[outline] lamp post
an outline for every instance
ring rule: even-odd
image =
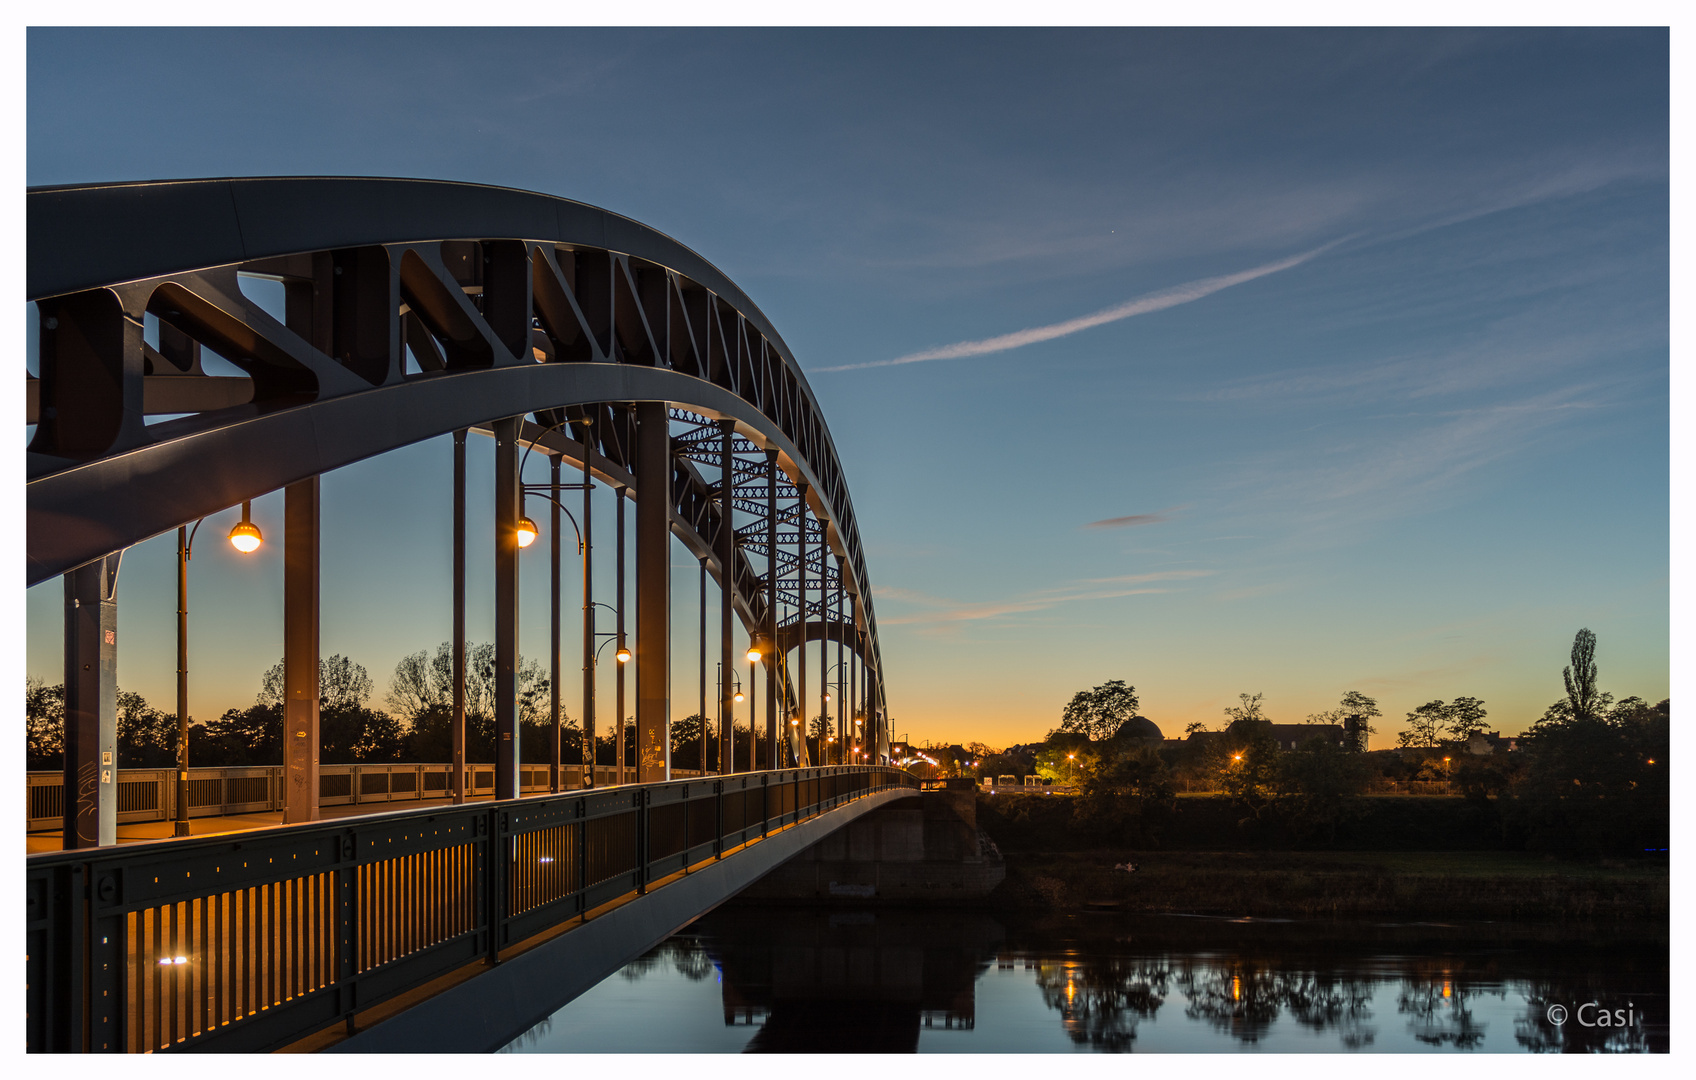
[[[178,532],[177,706],[178,732],[176,794],[176,810],[173,833],[177,837],[190,836],[188,821],[188,748],[189,736],[187,638],[187,565],[192,556],[192,545],[203,518],[197,520],[192,528],[180,526]],[[241,521],[230,531],[229,539],[233,547],[245,555],[255,551],[263,542],[262,532],[251,522],[251,500],[243,500]]]
[[[591,655],[590,678],[597,667],[601,651],[616,639],[617,645],[614,655],[618,664],[622,666],[633,657],[627,645],[622,631],[597,632],[593,630],[593,613],[591,609],[590,624],[592,637],[597,642]],[[615,745],[615,761],[622,761],[625,717],[618,717]],[[584,786],[593,787],[593,770],[596,766],[594,745],[591,741],[588,747],[588,761],[585,766],[588,779]],[[591,601],[592,607],[606,607],[612,610],[611,606],[600,602]]]
[[[633,657],[625,641],[621,603],[617,607],[590,599],[590,564],[586,534],[558,497],[558,491],[581,490],[585,493],[585,517],[587,521],[588,495],[593,486],[590,477],[588,432],[592,419],[563,420],[548,427],[528,444],[519,469],[520,477],[530,449],[550,432],[578,422],[584,429],[584,481],[579,484],[562,484],[552,478],[548,483],[520,484],[522,497],[538,497],[550,502],[555,513],[563,513],[573,526],[584,561],[585,652],[586,656],[584,736],[587,744],[584,787],[593,787],[595,749],[591,730],[594,674],[601,649],[608,643],[600,639],[617,640],[616,658],[621,667]],[[522,514],[515,530],[518,546],[523,549],[534,543],[541,531],[531,518]],[[618,630],[611,632],[596,632],[595,627],[595,607],[613,611],[618,621]],[[615,742],[615,760],[623,777],[625,716],[619,715]],[[623,581],[622,500],[623,488],[619,488],[619,598],[621,602]]]
[[[836,693],[839,707],[838,718],[840,722],[843,687],[847,665],[841,660],[826,669],[821,679],[821,714],[828,716],[829,711],[828,707],[832,700],[829,679],[832,672],[837,673]],[[831,736],[828,741],[835,744],[838,740],[836,736]],[[838,764],[845,763],[839,760]]]
[[[725,701],[725,674],[724,665],[721,660],[716,666],[717,674],[718,699],[721,703]],[[746,699],[741,686],[739,678],[733,670],[730,674],[734,691],[731,700],[738,705]],[[732,741],[732,751],[734,736],[734,716],[732,715],[728,724],[720,724],[725,736]],[[734,757],[732,753],[731,763],[734,770]]]
[[[757,639],[751,642],[746,654],[750,673],[749,688],[750,716],[750,747],[749,772],[756,771],[757,763],[757,704],[754,697],[756,686],[755,682],[756,666],[762,655]]]

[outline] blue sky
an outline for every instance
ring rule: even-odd
[[[1073,691],[1122,677],[1169,736],[1257,691],[1276,720],[1297,721],[1355,687],[1381,700],[1380,745],[1407,710],[1434,698],[1481,696],[1503,730],[1518,731],[1561,694],[1560,669],[1579,626],[1596,631],[1603,687],[1656,700],[1668,694],[1668,39],[1665,31],[599,30],[31,30],[28,34],[28,183],[280,174],[400,175],[495,183],[574,198],[632,216],[687,243],[730,275],[768,313],[807,371],[843,458],[868,552],[898,735],[1008,743],[1042,736]],[[437,441],[326,477],[325,652],[350,652],[383,686],[399,655],[446,640],[447,446]],[[280,559],[242,565],[196,546],[196,717],[250,702],[261,671],[281,654]],[[173,539],[166,536],[128,556],[120,597],[120,683],[170,706]],[[58,585],[28,594],[28,670],[58,681]],[[526,654],[545,649],[538,560],[524,626]],[[474,637],[489,572],[473,548]],[[693,666],[674,675],[674,694],[693,708]],[[407,541],[383,546],[375,512]],[[280,495],[256,507],[279,527]]]

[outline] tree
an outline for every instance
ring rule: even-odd
[[[1222,788],[1228,795],[1256,816],[1274,799],[1278,791],[1279,749],[1270,731],[1270,722],[1258,716],[1259,693],[1251,699],[1245,693],[1242,710],[1245,714],[1234,719],[1227,731],[1227,738],[1212,748]]]
[[[1448,713],[1448,705],[1440,699],[1426,703],[1407,713],[1408,728],[1399,733],[1398,742],[1401,747],[1434,747],[1439,745]]]
[[[1185,731],[1186,737],[1191,736],[1199,732],[1206,732],[1207,730],[1205,723],[1198,721],[1192,721],[1186,726]]]
[[[820,764],[829,761],[834,764],[836,744],[830,740],[835,733],[835,718],[829,714],[822,712],[810,719],[808,727],[807,744],[808,752],[813,763]]]
[[[162,768],[174,766],[178,759],[179,724],[175,715],[164,713],[150,705],[140,693],[119,691],[116,695],[117,715],[117,750],[120,767]]]
[[[217,760],[224,765],[277,765],[283,762],[282,736],[283,712],[281,704],[257,704],[245,710],[229,709],[223,716],[207,725],[204,739],[191,741],[196,757],[206,761]]]
[[[453,690],[451,642],[442,642],[432,655],[422,650],[402,658],[395,666],[387,699],[400,718],[404,733],[402,754],[415,761],[451,761],[451,730]],[[492,643],[467,644],[465,680],[466,750],[467,761],[493,761],[494,750],[495,658]],[[537,660],[520,658],[515,672],[521,759],[546,761],[551,751],[551,684]],[[583,760],[581,728],[562,710],[562,762],[577,763]],[[596,756],[598,763],[612,764],[612,742],[606,733],[617,724],[614,717],[610,725],[604,725]],[[539,747],[537,756],[531,757],[531,746]]]
[[[1167,768],[1154,750],[1145,746],[1124,746],[1120,744],[1092,748],[1079,757],[1079,795],[1073,818],[1081,824],[1105,834],[1115,842],[1141,844],[1154,842],[1156,828],[1172,805],[1172,788]]]
[[[319,694],[321,710],[364,706],[374,686],[365,668],[339,653],[319,660]],[[263,705],[282,705],[286,699],[284,676],[284,661],[280,660],[263,675],[257,703]]]
[[[1253,695],[1239,693],[1240,705],[1227,707],[1223,711],[1231,720],[1231,725],[1256,722],[1271,722],[1264,713],[1262,704],[1263,694],[1258,692]]]
[[[1134,687],[1128,685],[1122,680],[1112,680],[1090,690],[1077,692],[1064,709],[1059,730],[1079,734],[1092,741],[1103,741],[1112,737],[1122,724],[1136,714],[1139,700]]]
[[[26,678],[26,768],[40,770],[62,768],[63,724],[63,684],[48,686],[37,678]]]
[[[1483,701],[1473,697],[1463,696],[1455,698],[1446,708],[1444,719],[1445,727],[1450,739],[1458,743],[1463,743],[1470,739],[1472,735],[1482,733],[1485,728],[1484,719],[1487,714]]]
[[[1280,756],[1280,787],[1289,808],[1291,825],[1299,836],[1323,833],[1328,840],[1334,839],[1336,827],[1344,818],[1349,797],[1359,794],[1367,782],[1367,771],[1362,758],[1318,736],[1306,740],[1295,751]]]
[[[1651,706],[1633,696],[1608,709],[1608,695],[1592,691],[1590,716],[1574,715],[1572,698],[1556,702],[1519,740],[1526,762],[1524,777],[1516,783],[1504,818],[1522,834],[1531,849],[1580,853],[1631,852],[1668,847],[1670,784],[1667,766],[1670,743],[1670,701]]]
[[[1588,628],[1581,628],[1575,636],[1571,651],[1571,664],[1563,670],[1563,680],[1574,718],[1587,719],[1598,717],[1603,710],[1597,687],[1597,666],[1594,660],[1596,637]]]
[[[319,660],[319,759],[325,763],[398,762],[407,748],[403,726],[395,717],[366,705],[374,687],[366,668],[339,653]],[[284,661],[280,660],[264,673],[255,705],[282,711],[286,697]]]
[[[697,712],[679,720],[671,725],[671,745],[672,765],[677,768],[698,770],[704,768],[701,764],[703,728],[706,735],[706,760],[710,763],[717,761],[717,739],[713,724]]]
[[[1352,750],[1363,753],[1368,751],[1370,736],[1378,730],[1369,723],[1370,719],[1382,716],[1376,700],[1356,690],[1348,690],[1342,697],[1338,707],[1309,715],[1309,722],[1324,724],[1344,724],[1352,718],[1358,718],[1358,724],[1353,733],[1356,743]]]

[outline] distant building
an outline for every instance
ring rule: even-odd
[[[1467,753],[1479,756],[1486,756],[1496,753],[1508,753],[1517,750],[1517,739],[1502,737],[1499,732],[1487,733],[1480,732],[1472,735],[1466,745]]]
[[[1117,739],[1134,739],[1139,741],[1158,742],[1165,741],[1162,731],[1154,722],[1145,717],[1138,715],[1131,718],[1120,725],[1113,737]]]
[[[1349,734],[1341,724],[1278,724],[1262,721],[1259,726],[1269,735],[1280,750],[1294,750],[1309,739],[1319,737],[1337,747],[1346,749],[1349,745]],[[1211,742],[1228,739],[1232,734],[1228,731],[1197,731],[1189,734],[1182,742],[1190,745],[1205,746]],[[1169,745],[1179,743],[1179,740],[1166,740]]]
[[[1269,724],[1270,732],[1280,750],[1296,750],[1303,743],[1313,738],[1318,737],[1339,748],[1346,748],[1348,744],[1347,735],[1342,725],[1334,724]]]

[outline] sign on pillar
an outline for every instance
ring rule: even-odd
[[[64,808],[63,845],[67,850],[116,844],[117,762],[116,731],[116,659],[117,627],[115,590],[121,552],[71,570],[65,577],[64,641]]]

